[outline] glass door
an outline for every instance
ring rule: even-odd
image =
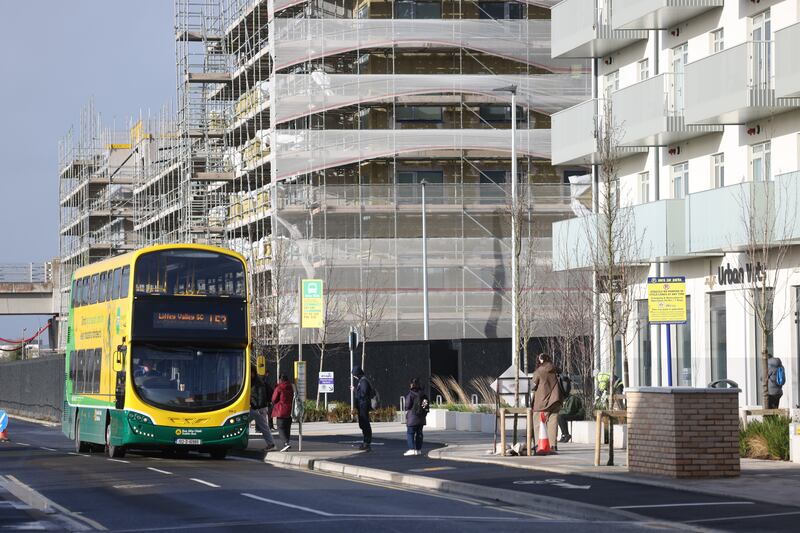
[[[772,39],[771,30],[771,18],[770,11],[768,10],[757,15],[752,18],[752,30],[751,37],[753,49],[753,83],[755,88],[764,89],[769,89],[771,86],[770,80],[771,76],[771,43]]]
[[[726,314],[726,297],[725,293],[711,293],[709,297],[710,346],[711,364],[711,380],[714,381],[727,378],[727,343]]]
[[[672,49],[672,85],[671,89],[672,95],[672,108],[671,110],[674,115],[682,115],[684,108],[684,77],[685,67],[688,62],[688,43],[684,43]]]

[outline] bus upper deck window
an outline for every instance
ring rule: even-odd
[[[127,298],[129,290],[130,268],[129,266],[124,266],[121,273],[120,292],[120,298]]]
[[[98,302],[103,302],[107,300],[106,293],[107,295],[107,276],[106,271],[100,274],[99,283]]]
[[[95,274],[91,276],[91,292],[89,304],[94,304],[98,302],[99,282],[99,274]]]
[[[120,284],[121,274],[122,268],[117,268],[113,271],[112,286],[112,294],[111,299],[115,300],[120,297]]]

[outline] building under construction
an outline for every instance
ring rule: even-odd
[[[297,341],[297,279],[322,278],[326,286],[326,328],[307,341],[340,342],[352,325],[369,341],[423,340],[423,185],[426,199],[429,338],[438,340],[508,338],[511,332],[510,225],[512,90],[516,92],[516,143],[519,195],[526,210],[522,218],[523,249],[536,256],[535,269],[548,270],[551,222],[573,214],[567,176],[575,171],[550,166],[550,114],[585,100],[590,93],[587,62],[550,59],[550,0],[508,1],[471,1],[175,0],[177,110],[166,109],[145,124],[148,140],[133,193],[138,244],[187,241],[222,244],[242,253],[250,262],[255,346],[264,349]]]

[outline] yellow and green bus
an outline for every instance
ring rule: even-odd
[[[84,453],[103,446],[111,458],[124,456],[127,449],[159,449],[181,453],[191,450],[210,453],[213,458],[223,459],[228,450],[247,447],[249,419],[250,344],[245,261],[238,253],[200,244],[155,245],[76,269],[72,279],[66,353],[65,390],[62,430],[75,443],[75,452]]]

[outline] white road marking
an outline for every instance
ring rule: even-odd
[[[263,502],[307,512],[321,516],[329,517],[338,516],[334,514],[314,509],[293,504],[265,498],[248,493],[241,493],[242,496]]]
[[[611,507],[614,509],[635,509],[658,508],[683,507],[704,506],[713,506],[736,505],[750,505],[754,502],[746,501],[740,501],[738,502],[698,502],[684,503],[664,504],[642,505],[621,506]]]
[[[167,471],[152,467],[147,467],[147,469],[152,471],[167,475],[171,475],[174,473]]]
[[[512,482],[516,485],[551,485],[567,489],[576,489],[587,490],[591,488],[591,485],[576,485],[566,482],[562,479],[547,479],[545,480],[523,480]]]
[[[15,443],[20,446],[30,447],[31,445],[31,444],[19,442]]]
[[[52,448],[41,446],[40,449],[53,452],[57,452],[58,450]]]
[[[3,527],[4,530],[29,531],[43,531],[51,528],[47,527],[52,525],[47,522],[37,521],[32,521],[14,525],[8,525]]]
[[[124,460],[111,458],[107,458],[108,461],[110,461],[122,463],[128,464],[131,462]]]
[[[122,484],[120,485],[113,485],[113,488],[118,489],[123,489],[128,490],[154,487],[156,485],[152,484]]]
[[[410,472],[433,472],[451,470],[455,469],[455,467],[447,466],[438,466],[440,467],[435,467],[419,468],[407,470]]]
[[[764,518],[785,516],[800,515],[800,511],[795,512],[791,512],[777,513],[752,515],[730,516],[716,518],[698,519],[685,521],[684,523],[695,523],[712,522],[727,521],[747,519]]]
[[[214,488],[220,488],[220,486],[216,484],[199,479],[195,478],[190,478],[191,480],[204,485]]]
[[[230,456],[226,459],[230,460],[241,461],[260,463],[262,463],[263,465],[263,461],[256,459],[244,457],[232,456]]]
[[[85,457],[90,457],[90,455],[86,454],[82,454],[75,452],[67,452],[69,455]]]

